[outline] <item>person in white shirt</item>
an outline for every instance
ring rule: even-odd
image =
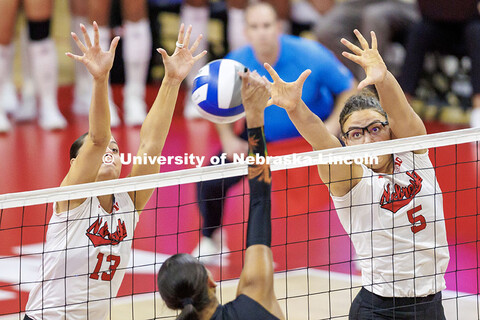
[[[140,213],[146,205],[154,190],[152,189],[58,202],[53,205],[54,211],[47,230],[45,249],[40,270],[40,279],[30,293],[26,308],[26,319],[106,319],[110,314],[111,298],[115,297],[121,284],[130,257],[134,230]],[[68,53],[67,55],[84,64],[93,77],[93,95],[89,113],[89,131],[74,142],[70,151],[70,169],[60,186],[73,185],[120,178],[121,164],[118,144],[111,135],[108,96],[108,78],[119,39],[117,36],[111,43],[109,51],[105,52],[100,48],[98,25],[93,23],[94,38],[92,43],[83,24],[81,28],[85,40],[82,44],[75,33],[71,34],[84,56],[79,56]],[[166,71],[159,93],[142,126],[140,134],[140,144],[137,155],[160,156],[169,130],[180,85],[195,62],[201,58],[206,52],[193,56],[201,40],[200,35],[190,49],[189,44],[192,26],[185,31],[182,23],[178,36],[177,47],[172,56],[168,56],[164,49],[157,49],[162,56]],[[158,173],[160,164],[134,164],[130,176],[137,176]]]
[[[443,211],[442,193],[435,176],[435,172],[428,156],[428,149],[381,156],[377,164],[368,165],[358,164],[344,164],[318,165],[319,176],[329,189],[342,225],[352,240],[362,271],[362,289],[351,305],[349,319],[445,319],[440,293],[445,287],[444,274],[448,265],[449,257]],[[343,56],[358,64],[365,70],[366,78],[359,83],[358,89],[362,90],[368,85],[375,85],[380,100],[371,93],[361,92],[348,99],[339,118],[344,142],[348,146],[427,134],[425,126],[410,106],[396,79],[387,69],[378,51],[375,33],[371,32],[372,42],[371,47],[359,31],[355,30],[355,34],[360,43],[361,48],[344,39],[340,40],[352,53],[343,52]],[[265,65],[274,80],[271,90],[271,103],[283,107],[299,131],[315,150],[341,147],[340,141],[328,132],[323,122],[308,109],[301,99],[302,86],[310,71],[305,71],[294,83],[284,83],[270,65]]]

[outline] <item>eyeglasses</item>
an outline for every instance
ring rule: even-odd
[[[365,132],[366,131],[373,137],[377,136],[383,131],[384,127],[388,125],[388,121],[374,121],[367,126],[365,127],[353,127],[345,133],[343,135],[346,139],[350,139],[352,141],[360,142],[364,140]]]

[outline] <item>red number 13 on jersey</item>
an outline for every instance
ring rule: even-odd
[[[419,215],[415,216],[413,215],[422,209],[422,205],[419,205],[407,211],[408,218],[409,222],[413,224],[414,225],[410,228],[414,234],[426,228],[426,220],[424,216],[423,215]]]
[[[106,256],[106,261],[111,263],[110,264],[108,273],[107,271],[106,271],[102,273],[101,280],[106,281],[111,281],[115,273],[117,268],[120,263],[120,256],[110,255]],[[97,256],[97,263],[93,272],[90,276],[91,279],[98,280],[99,278],[99,271],[102,265],[104,254],[100,252]]]

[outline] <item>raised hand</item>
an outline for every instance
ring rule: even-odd
[[[365,70],[366,78],[359,83],[358,88],[360,90],[369,85],[380,83],[384,80],[387,73],[387,68],[377,49],[377,39],[375,33],[371,30],[372,44],[371,49],[368,44],[368,43],[361,33],[356,28],[354,32],[361,45],[362,49],[343,38],[341,39],[341,43],[343,44],[355,54],[343,52],[342,55],[352,61],[360,65]]]
[[[265,63],[264,66],[271,76],[274,82],[271,85],[271,97],[267,105],[277,105],[283,108],[288,112],[294,110],[295,108],[301,101],[303,85],[305,81],[312,71],[308,69],[303,72],[296,81],[288,83],[282,80],[273,68],[267,63]]]
[[[92,45],[90,38],[84,25],[80,24],[85,41],[85,45],[81,42],[76,34],[72,32],[71,35],[72,37],[83,54],[83,56],[75,55],[69,52],[66,55],[84,64],[94,79],[99,79],[108,78],[109,71],[112,68],[115,55],[115,51],[119,41],[119,37],[116,37],[112,40],[109,51],[106,52],[101,50],[99,43],[99,32],[97,23],[93,21],[94,35],[94,44]]]
[[[261,77],[256,71],[251,72],[249,71],[238,73],[242,79],[242,102],[245,108],[246,112],[254,113],[263,112],[267,105],[270,95],[270,90],[271,84],[265,77]]]
[[[189,26],[185,34],[184,30],[185,28],[184,24],[182,23],[179,31],[177,43],[178,44],[173,54],[170,57],[165,50],[161,48],[157,49],[157,50],[162,56],[165,69],[165,78],[168,79],[176,84],[179,84],[183,81],[190,71],[194,63],[203,57],[208,52],[204,51],[193,57],[193,55],[199,44],[202,38],[202,34],[198,36],[193,45],[189,49],[189,44],[192,26]]]

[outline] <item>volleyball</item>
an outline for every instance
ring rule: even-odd
[[[192,93],[192,99],[197,108],[202,116],[206,119],[216,123],[230,123],[236,121],[244,116],[244,109],[241,99],[241,89],[242,81],[237,72],[242,71],[246,68],[242,64],[236,61],[228,59],[219,59],[211,62],[200,69],[193,82]]]

